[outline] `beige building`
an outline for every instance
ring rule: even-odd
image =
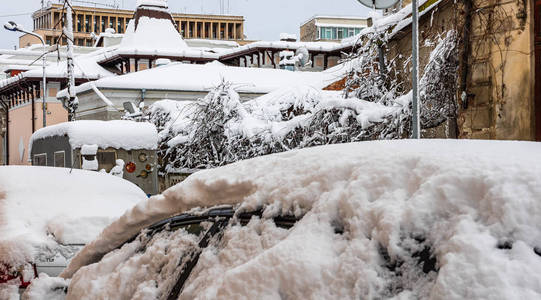
[[[202,39],[233,40],[241,43],[244,39],[244,17],[240,16],[189,14],[172,13],[177,30],[187,39]],[[130,20],[134,17],[134,11],[130,10],[94,7],[73,6],[74,44],[80,46],[92,46],[94,42],[92,34],[97,35],[112,27],[116,33],[124,33]],[[51,4],[43,10],[38,10],[32,15],[34,32],[42,36],[48,45],[57,43],[62,31],[62,4]],[[40,43],[38,39],[30,35],[23,35],[19,41],[19,47],[23,48],[33,44]],[[64,37],[59,41],[62,46],[67,43]]]
[[[302,24],[300,28],[300,40],[304,42],[321,41],[339,41],[345,38],[353,36],[360,33],[361,29],[372,26],[372,22],[370,18],[356,17],[325,16],[324,16],[315,16]]]

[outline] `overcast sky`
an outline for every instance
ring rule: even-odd
[[[369,13],[369,9],[365,8],[355,0],[224,0],[226,8],[229,1],[229,14],[245,16],[245,33],[250,40],[276,40],[282,32],[298,34],[300,24],[316,14],[351,16],[365,16]],[[27,29],[32,29],[31,13],[41,7],[41,0],[4,0],[0,9],[0,21],[2,25],[6,22],[12,20],[21,24]],[[218,14],[220,10],[220,0],[168,0],[171,12],[204,13]],[[12,48],[18,44],[18,34],[7,31],[2,27],[0,31],[0,48]],[[134,9],[136,0],[117,0],[117,3],[127,9]],[[89,0],[89,2],[114,3],[114,0]],[[81,5],[80,1],[74,1],[74,5]],[[59,0],[50,0],[54,3]]]

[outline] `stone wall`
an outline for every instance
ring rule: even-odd
[[[315,24],[315,19],[314,19],[300,27],[300,41],[305,42],[307,42],[316,41],[318,37],[317,30],[317,28]]]

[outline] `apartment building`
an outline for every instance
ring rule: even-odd
[[[244,38],[244,17],[240,16],[172,13],[173,19],[176,27],[185,39],[204,39],[227,40],[242,42]],[[110,28],[114,29],[116,33],[124,33],[130,20],[134,17],[134,10],[117,9],[101,7],[73,6],[73,15],[74,44],[78,46],[92,46],[95,42],[94,37]],[[67,45],[65,37],[60,39],[62,26],[63,4],[51,3],[46,8],[33,12],[33,31],[43,37],[46,43],[50,45],[58,42],[62,45]],[[23,35],[19,41],[19,47],[23,48],[33,44],[40,43],[38,39],[30,35]]]
[[[325,41],[339,41],[345,38],[351,37],[360,33],[361,29],[372,26],[372,21],[370,18],[358,17],[325,16],[314,16],[302,24],[300,28],[300,39],[302,42]]]

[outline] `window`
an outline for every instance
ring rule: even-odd
[[[94,26],[93,24],[94,31],[95,33],[99,33],[100,32],[99,23],[99,16],[94,16]]]
[[[54,153],[54,167],[60,167],[64,168],[65,166],[65,152],[63,151],[59,151]]]
[[[348,37],[351,37],[355,35],[355,29],[351,28],[349,28],[348,31]]]
[[[345,30],[344,28],[338,28],[337,31],[337,38],[339,39],[343,39],[345,36],[344,31],[345,33],[344,29]]]
[[[89,33],[90,32],[91,16],[85,16],[85,32]]]
[[[81,32],[82,30],[82,23],[83,15],[77,15],[77,32]]]
[[[355,31],[355,35],[359,34],[361,30],[360,28],[356,28]]]
[[[108,172],[116,165],[116,152],[112,151],[98,151],[97,156],[98,163],[99,167],[98,168],[99,170],[104,169]]]
[[[109,17],[109,28],[113,28],[114,30],[116,22],[116,17]]]
[[[36,166],[47,166],[47,154],[45,153],[41,153],[43,154],[38,154],[34,155],[33,160],[33,165]]]
[[[124,27],[124,20],[123,18],[119,18],[117,24],[118,22],[117,27],[117,33],[123,33]]]
[[[106,28],[106,21],[107,17],[103,16],[102,15],[101,22],[101,27],[102,27],[101,31],[104,32],[105,32]]]

